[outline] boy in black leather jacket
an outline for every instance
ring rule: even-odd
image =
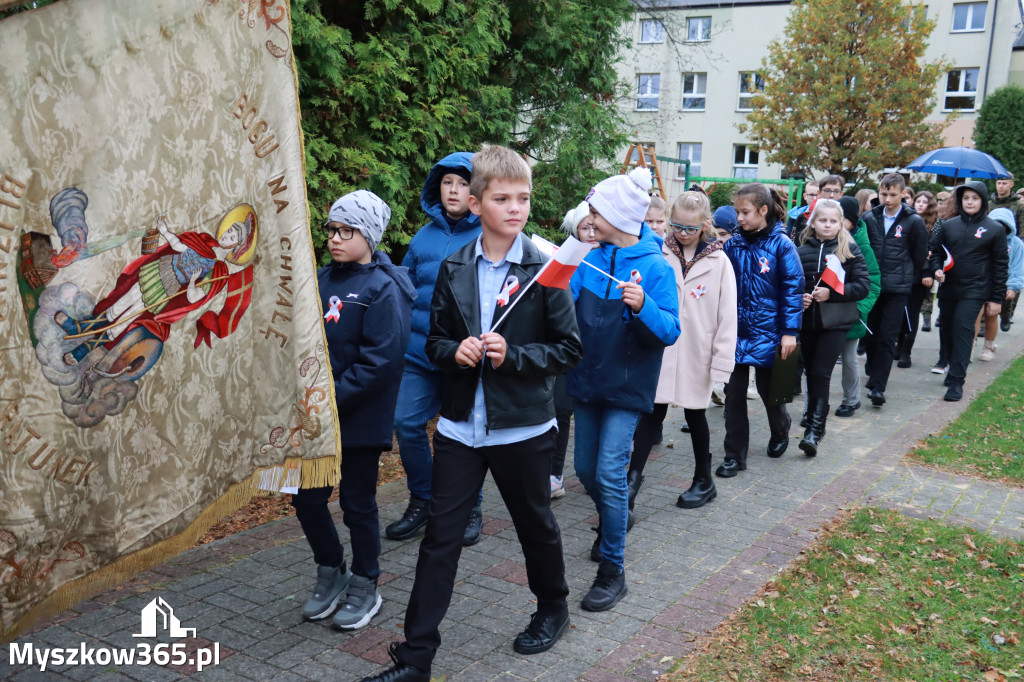
[[[481,219],[482,236],[448,257],[441,267],[434,290],[426,351],[432,363],[445,374],[440,419],[434,439],[434,461],[429,516],[404,625],[405,642],[392,644],[389,651],[396,665],[364,682],[429,682],[432,660],[440,644],[439,625],[451,601],[464,529],[485,475],[490,471],[509,511],[523,549],[529,585],[537,599],[537,610],[526,629],[516,637],[513,648],[521,655],[549,650],[568,627],[567,588],[559,527],[550,509],[549,472],[555,445],[556,424],[553,391],[555,375],[565,373],[581,359],[582,351],[572,297],[567,290],[527,285],[544,264],[544,256],[521,233],[530,212],[531,177],[529,164],[507,147],[487,146],[473,158],[469,208]],[[494,324],[512,304],[516,304],[495,331]]]

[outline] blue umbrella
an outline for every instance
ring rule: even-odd
[[[959,146],[942,148],[928,152],[908,164],[905,168],[916,171],[951,176],[955,179],[959,177],[992,178],[1005,178],[1010,176],[1009,171],[996,159],[992,156],[979,150]]]

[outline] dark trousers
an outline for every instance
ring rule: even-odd
[[[382,450],[378,447],[343,447],[339,491],[339,505],[343,513],[343,521],[350,533],[352,548],[351,570],[354,574],[375,580],[380,574],[378,560],[381,548],[376,489],[379,470],[379,458]],[[344,552],[328,506],[328,500],[333,490],[332,486],[300,490],[292,496],[292,505],[318,565],[337,567],[344,563]]]
[[[747,393],[750,365],[737,364],[725,388],[725,426],[724,453],[726,458],[734,460],[742,464],[746,464],[749,445],[749,420],[747,410]],[[771,436],[787,436],[791,425],[791,421],[785,404],[771,405],[768,400],[771,381],[772,368],[754,367],[755,375],[755,385],[766,410]]]
[[[895,355],[898,335],[905,318],[908,294],[882,293],[869,315],[867,325],[873,332],[867,337],[866,352],[866,372],[868,376],[867,389],[885,392]]]
[[[919,283],[913,285],[907,304],[907,311],[902,322],[897,343],[897,356],[910,358],[912,350],[920,325],[920,316],[924,302],[931,294],[930,287],[926,287]]]
[[[555,450],[553,455],[550,474],[559,477],[563,475],[564,466],[573,412],[573,398],[567,394],[567,375],[556,375],[554,391],[554,397],[556,416],[556,420],[558,431],[555,442]]]
[[[800,342],[807,373],[807,399],[823,399],[827,402],[829,394],[831,376],[845,344],[847,334],[847,330],[837,330],[821,329],[821,330],[800,331]]]
[[[942,322],[940,332],[949,360],[947,378],[948,382],[963,384],[975,337],[975,322],[985,302],[985,300],[971,299],[939,298],[939,305]]]
[[[397,656],[401,662],[428,671],[441,640],[439,626],[450,604],[466,525],[484,479],[489,470],[511,516],[524,556],[529,587],[537,598],[538,612],[559,611],[567,607],[568,587],[566,581],[560,529],[550,508],[549,474],[556,433],[552,431],[517,443],[477,448],[470,447],[437,433],[434,437],[434,464],[428,525],[420,546],[414,584],[408,604],[404,626],[405,642],[399,645]]]
[[[633,443],[633,451],[630,457],[629,470],[642,473],[654,444],[662,433],[663,423],[667,414],[668,405],[663,403],[655,403],[653,411],[641,415],[634,434]]]

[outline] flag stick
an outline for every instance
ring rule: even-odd
[[[504,312],[499,318],[497,322],[493,323],[489,331],[494,332],[496,328],[500,325],[515,306],[525,295],[526,291],[533,285],[537,277],[545,269],[543,268],[536,273],[524,287],[517,298],[509,304],[508,308]]]
[[[601,274],[607,277],[613,281],[619,284],[625,284],[625,282],[616,278],[610,274],[602,270],[591,263],[585,260],[581,262],[586,265],[587,265]]]
[[[904,308],[907,321],[908,325],[908,331],[910,332],[914,332],[913,327],[911,322],[910,319],[908,307],[904,306],[906,307]]]
[[[859,319],[861,320],[858,320],[865,328],[868,332],[869,333],[873,335],[873,332],[863,320],[864,319]]]

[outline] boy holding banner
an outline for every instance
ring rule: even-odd
[[[526,629],[516,637],[513,648],[520,654],[536,654],[550,649],[570,624],[560,530],[550,508],[549,473],[556,435],[553,390],[555,375],[569,371],[583,354],[570,294],[563,289],[545,285],[544,270],[565,269],[564,262],[547,261],[535,245],[521,236],[530,210],[531,176],[529,165],[511,149],[487,145],[473,159],[469,207],[481,219],[482,235],[443,261],[435,287],[426,350],[430,360],[444,375],[440,419],[434,439],[434,459],[429,516],[404,624],[405,642],[391,644],[390,655],[396,664],[379,675],[365,678],[364,682],[429,682],[432,661],[440,644],[439,626],[451,601],[464,530],[486,474],[489,470],[508,508],[522,546],[529,585],[537,600],[537,610]],[[572,249],[563,247],[556,258],[563,261]]]

